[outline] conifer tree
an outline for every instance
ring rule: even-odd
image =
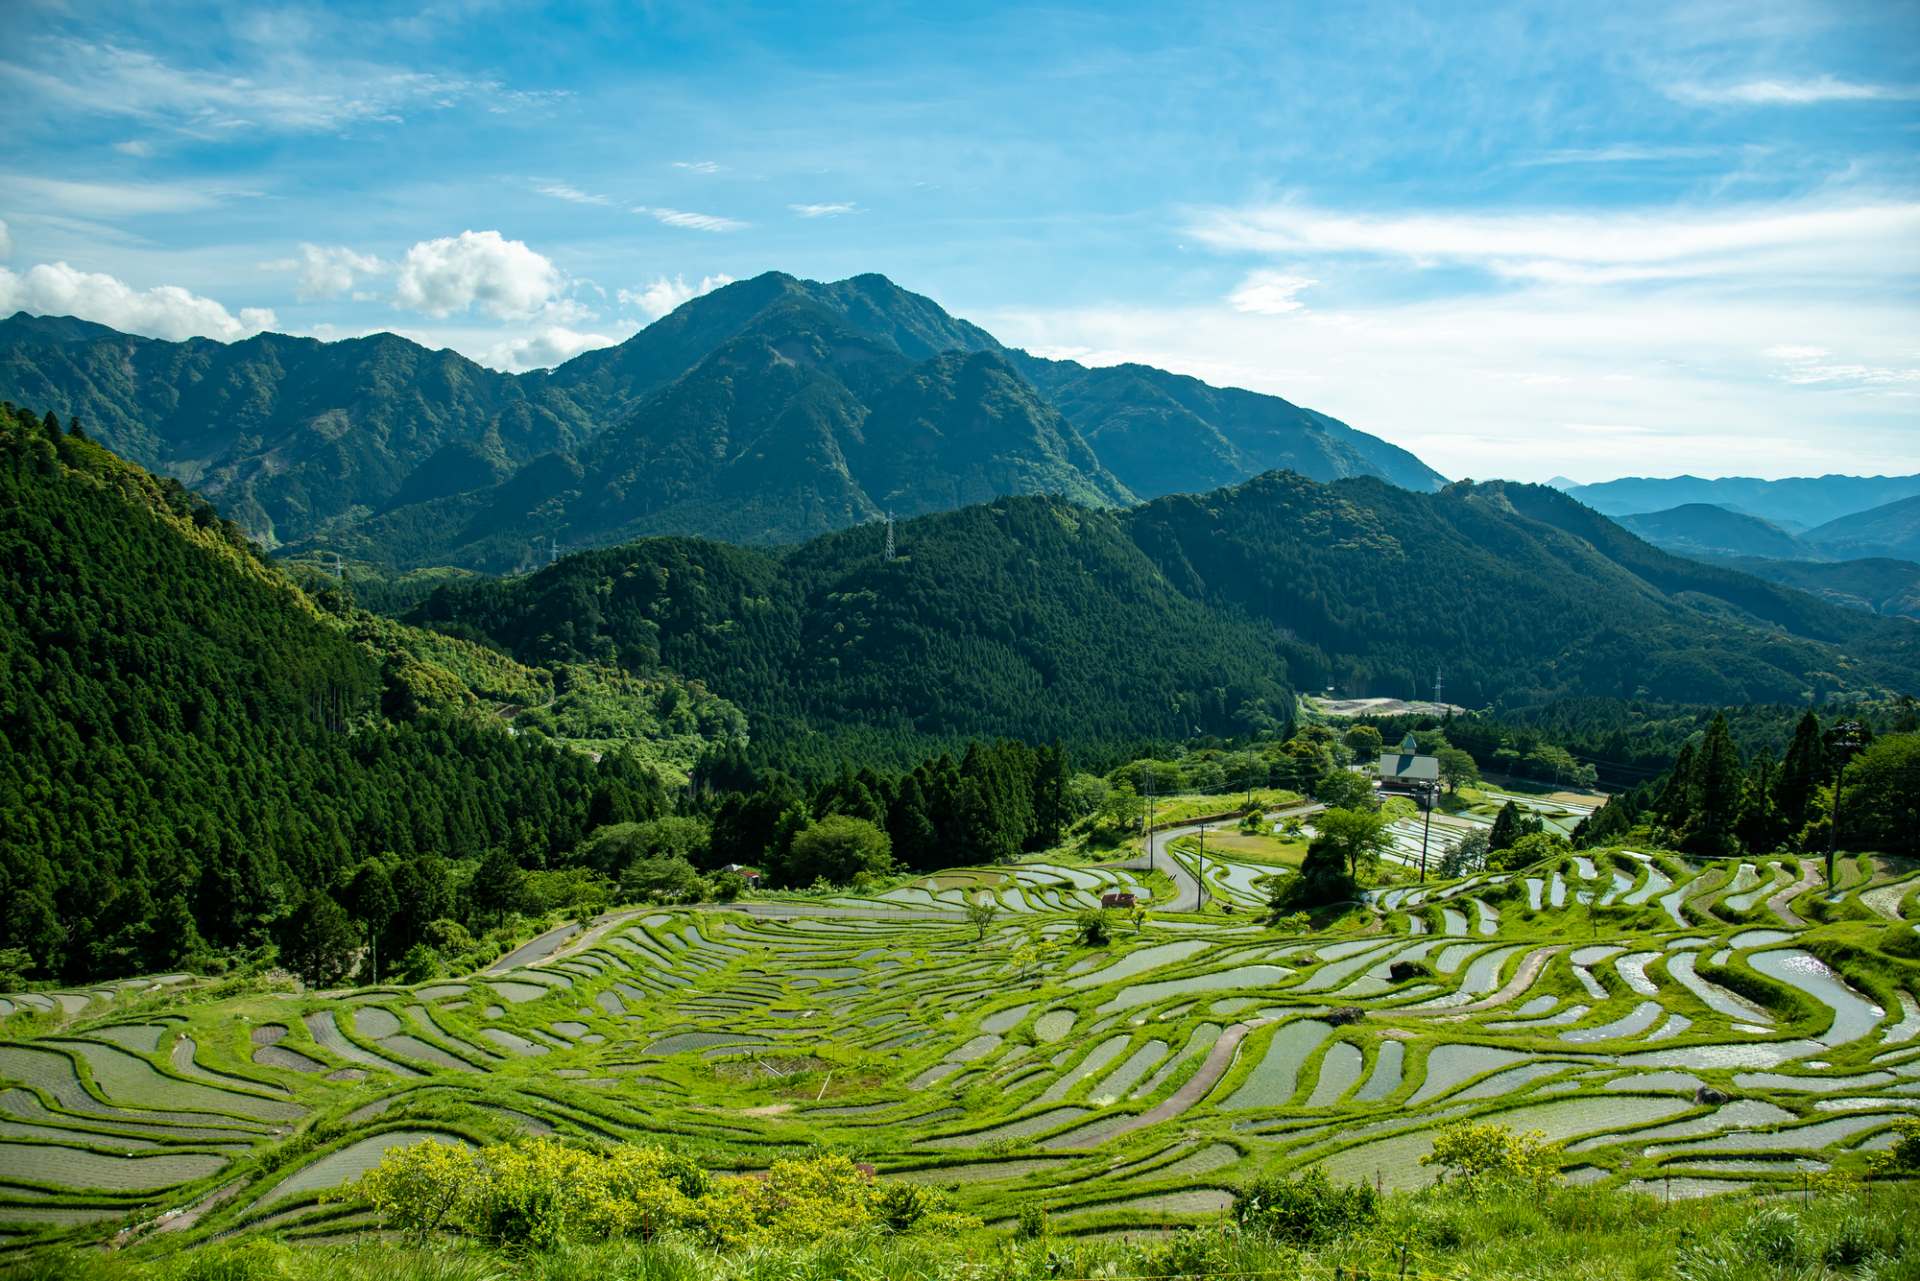
[[[1733,742],[1724,714],[1716,715],[1695,758],[1687,792],[1688,810],[1681,825],[1681,846],[1692,852],[1717,856],[1735,852],[1739,846],[1735,833],[1741,819],[1744,787],[1738,750]]]
[[[1824,782],[1827,771],[1821,725],[1813,710],[1808,710],[1799,721],[1784,760],[1773,782],[1772,807],[1787,839],[1797,841],[1809,820],[1812,802]]]

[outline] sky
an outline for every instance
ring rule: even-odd
[[[238,340],[265,329],[336,339],[388,329],[506,370],[534,369],[625,338],[701,291],[773,268],[820,280],[878,271],[1028,350],[1097,364],[1134,360],[1283,396],[1404,446],[1450,477],[1599,480],[1617,476],[1920,472],[1920,1],[1617,0],[1611,3],[933,5],[658,3],[213,4],[3,0],[0,35],[0,313],[74,314],[152,337]]]

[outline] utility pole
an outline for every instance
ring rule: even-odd
[[[1153,855],[1154,841],[1153,818],[1153,804],[1154,796],[1152,779],[1149,775],[1146,781],[1147,818],[1146,841],[1149,873],[1153,871]]]
[[[1835,888],[1835,870],[1841,799],[1841,781],[1845,766],[1851,756],[1863,743],[1862,727],[1858,722],[1848,721],[1833,726],[1826,735],[1828,752],[1834,768],[1833,798],[1830,817],[1829,847],[1826,858],[1826,874],[1829,892]]]
[[[1420,881],[1424,884],[1427,878],[1428,845],[1431,826],[1431,815],[1435,802],[1435,785],[1430,785],[1422,789],[1422,804],[1425,812],[1420,867]]]
[[[1199,829],[1199,873],[1198,877],[1199,889],[1198,908],[1203,912],[1210,895],[1205,877],[1205,838],[1208,825],[1202,822]]]

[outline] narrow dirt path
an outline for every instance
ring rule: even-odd
[[[1413,1009],[1380,1010],[1381,1016],[1402,1017],[1432,1017],[1447,1021],[1507,1004],[1531,987],[1552,957],[1565,949],[1565,944],[1539,948],[1525,956],[1511,979],[1494,993],[1467,1004],[1423,1010]]]
[[[1194,1075],[1163,1102],[1117,1127],[1103,1127],[1102,1132],[1079,1141],[1061,1143],[1061,1148],[1085,1148],[1103,1145],[1122,1135],[1150,1127],[1182,1114],[1194,1106],[1210,1092],[1231,1066],[1240,1045],[1249,1032],[1274,1020],[1256,1019],[1231,1025],[1223,1031]]]
[[[1809,859],[1800,859],[1801,876],[1797,880],[1766,900],[1766,906],[1788,927],[1802,927],[1806,923],[1789,905],[1799,895],[1825,882],[1824,873],[1814,861]]]

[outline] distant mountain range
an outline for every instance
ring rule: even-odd
[[[1014,494],[1048,493],[1100,507],[1218,486],[1284,467],[1321,480],[1368,475],[1429,492],[1445,479],[1404,450],[1280,398],[1213,386],[1145,366],[1094,368],[1027,355],[876,274],[825,284],[771,272],[695,299],[618,346],[586,353],[552,370],[511,376],[389,334],[330,343],[269,333],[237,343],[153,341],[70,318],[17,315],[0,322],[0,398],[73,416],[115,452],[195,487],[269,547],[332,549],[392,566],[448,563],[496,571],[536,564],[551,546],[601,545],[644,534],[681,532],[753,544],[789,542],[896,513],[906,517]]]
[[[1833,475],[1766,480],[1737,477],[1710,479],[1687,476],[1668,478],[1629,478],[1565,488],[1572,497],[1607,515],[1616,517],[1663,511],[1694,504],[1709,504],[1760,518],[1798,534],[1846,516],[1920,494],[1920,474],[1906,476],[1872,477]]]
[[[1746,572],[1805,590],[1837,603],[1881,613],[1920,617],[1920,522],[1920,497],[1910,497],[1844,516],[1797,534],[1759,517],[1707,503],[1690,503],[1663,511],[1618,516],[1618,523],[1651,543],[1681,555],[1732,565]]]

